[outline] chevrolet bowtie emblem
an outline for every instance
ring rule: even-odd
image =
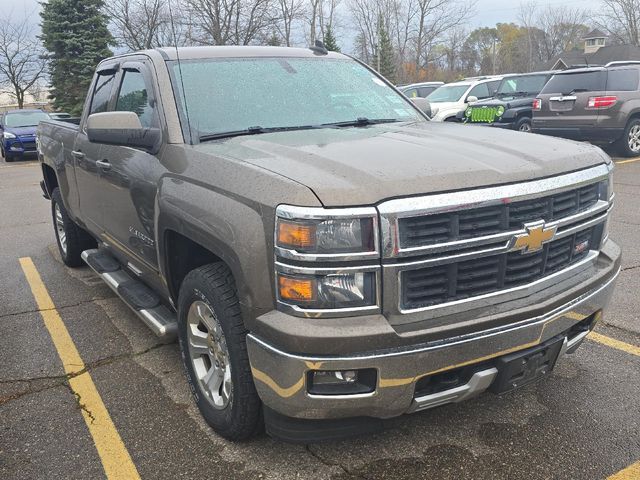
[[[550,241],[554,238],[557,229],[557,225],[555,224],[547,226],[543,221],[540,222],[530,223],[523,225],[527,232],[520,234],[514,236],[511,242],[512,245],[510,249],[512,251],[522,251],[522,253],[528,253],[541,250],[544,244]]]

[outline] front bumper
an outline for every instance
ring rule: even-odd
[[[493,377],[487,372],[475,378],[469,392],[447,398],[428,398],[416,397],[416,385],[421,379],[444,372],[472,365],[479,365],[502,356],[539,345],[568,331],[577,324],[601,312],[609,302],[620,267],[620,249],[609,240],[600,254],[599,262],[602,267],[598,275],[587,282],[589,287],[577,296],[572,291],[559,294],[562,302],[555,308],[505,326],[448,339],[429,342],[423,344],[362,352],[349,355],[313,355],[288,353],[265,341],[253,333],[248,335],[247,340],[252,371],[258,393],[266,406],[285,416],[303,419],[321,419],[359,417],[389,418],[451,401],[458,401],[480,392],[489,386]],[[307,373],[312,370],[349,370],[366,368],[378,371],[376,389],[371,393],[348,395],[312,395],[307,392]],[[333,319],[338,322],[348,323],[351,319]],[[538,306],[530,305],[531,312],[535,312]]]
[[[35,154],[37,150],[36,151],[35,137],[31,137],[23,138],[19,137],[14,139],[5,139],[3,147],[5,152],[15,155]]]

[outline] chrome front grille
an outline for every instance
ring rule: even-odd
[[[390,200],[379,205],[383,261],[384,310],[393,325],[462,313],[479,306],[497,305],[532,294],[558,282],[571,279],[595,262],[605,234],[605,225],[613,203],[609,182],[611,166],[602,165],[555,177],[516,184],[413,198]],[[516,240],[531,235],[531,229],[544,231],[553,230],[553,235],[534,247],[517,250]],[[489,297],[498,297],[489,301],[483,301]]]
[[[402,295],[402,308],[407,309],[415,309],[469,298],[525,285],[565,268],[585,258],[591,245],[597,244],[598,239],[593,237],[596,230],[592,227],[546,244],[542,250],[532,253],[510,252],[436,266],[402,271],[401,275]]]
[[[521,228],[524,223],[540,220],[550,221],[570,216],[593,207],[598,202],[598,183],[543,197],[486,207],[436,214],[399,218],[399,226],[400,246],[411,247],[448,242],[495,234],[505,231]]]

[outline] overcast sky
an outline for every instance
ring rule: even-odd
[[[517,22],[520,0],[477,0],[475,15],[470,19],[470,27],[473,28],[483,26],[493,26],[499,22]],[[39,7],[38,0],[1,0],[0,15],[1,17],[5,8],[16,15],[30,14],[35,11],[37,13],[31,16],[36,25],[39,21],[39,17],[37,14]],[[536,0],[536,4],[542,7],[546,5],[558,6],[579,7],[587,9],[595,9],[601,4],[601,0]],[[342,0],[343,4],[349,0]]]

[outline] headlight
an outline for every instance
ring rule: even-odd
[[[329,310],[375,306],[376,278],[375,272],[359,272],[347,273],[341,272],[309,275],[305,274],[278,272],[277,277],[278,300],[286,304],[297,306],[304,310]]]
[[[470,107],[468,107],[465,112],[465,116],[467,117],[471,117],[472,112],[472,108]]]
[[[12,139],[16,138],[16,135],[12,133],[8,132],[4,131],[6,132],[3,132],[3,138],[6,139]]]
[[[505,110],[504,106],[498,106],[496,111],[497,115],[498,116],[502,116],[504,114]]]
[[[378,288],[380,264],[374,260],[380,259],[378,233],[378,214],[375,208],[348,208],[332,209],[280,205],[276,210],[276,216],[274,237],[275,249],[276,291],[278,308],[298,316],[345,316],[379,311]]]
[[[302,260],[329,259],[341,259],[368,258],[377,255],[378,250],[377,239],[377,212],[372,208],[337,209],[305,208],[282,205],[277,208],[276,215],[275,243],[278,255],[288,258],[294,258]]]

